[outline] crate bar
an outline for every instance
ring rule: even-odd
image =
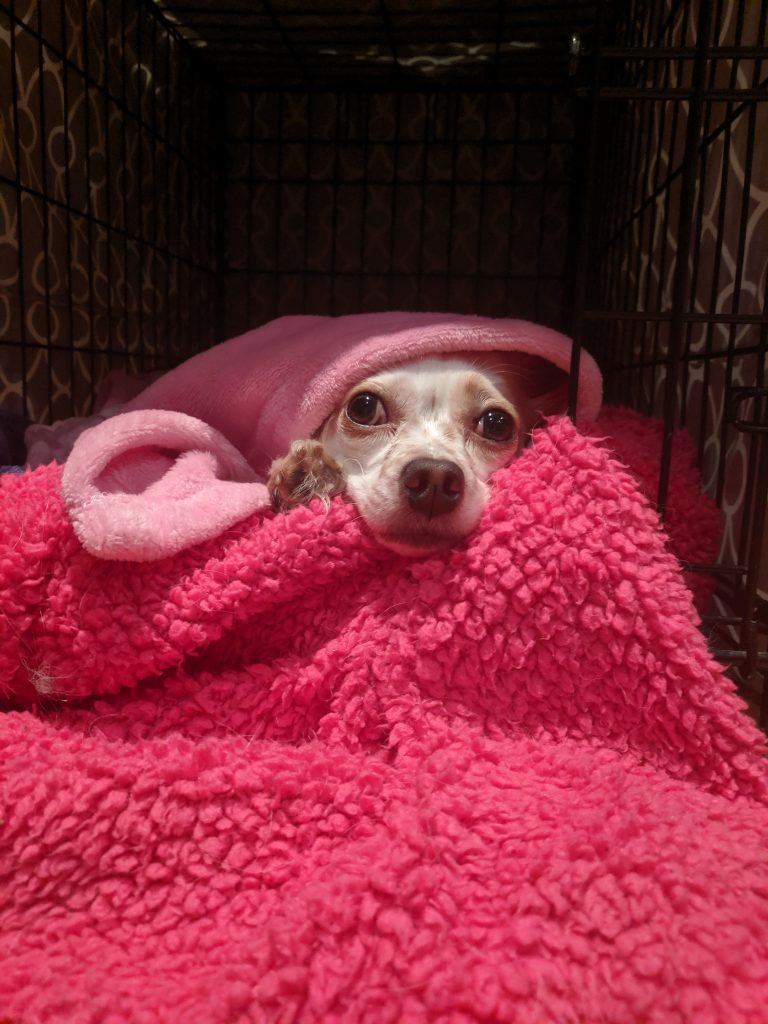
[[[151,130],[152,134],[151,161],[151,192],[154,207],[157,202],[157,157],[158,151],[157,72],[158,68],[157,57],[157,41],[159,22],[155,19],[151,19],[151,45],[150,50],[151,72]],[[151,223],[150,231],[152,248],[151,266],[152,270],[151,286],[152,296],[152,364],[155,371],[161,361],[159,357],[159,294],[158,277],[160,261],[158,257],[158,217],[153,215],[150,219]]]
[[[312,132],[312,126],[314,122],[314,94],[310,89],[307,93],[306,119],[307,129],[306,136],[303,141],[305,145],[305,179],[303,241],[301,285],[302,292],[301,305],[302,313],[309,313],[308,292],[309,273],[308,269],[310,237],[310,222],[312,187],[312,147],[313,143]]]
[[[478,225],[477,240],[475,255],[475,278],[474,303],[476,311],[480,306],[481,280],[480,273],[483,263],[483,234],[487,204],[488,127],[490,122],[491,104],[496,94],[498,83],[501,44],[503,39],[505,18],[505,7],[502,0],[497,0],[495,14],[496,18],[494,50],[491,75],[491,83],[486,93],[483,111],[483,133],[481,143],[480,199],[477,221]],[[538,295],[539,283],[537,279],[535,306],[538,316]],[[429,100],[425,97],[425,105],[429,108]],[[539,257],[537,269],[540,269],[541,261]],[[425,152],[424,163],[426,167],[427,157]],[[548,126],[552,118],[548,117]],[[547,100],[551,104],[551,96]]]
[[[113,173],[109,136],[110,128],[110,97],[106,87],[102,92],[105,141],[105,213],[106,227],[105,231],[106,245],[106,315],[107,319],[105,343],[107,351],[113,347],[113,333],[112,288],[113,277],[112,258],[113,217],[112,206]],[[107,4],[105,2],[102,9],[103,48],[105,65],[105,84],[109,81],[108,73],[109,55],[109,34]],[[64,7],[64,0],[62,0],[62,14]]]
[[[16,188],[17,197],[16,226],[18,249],[18,287],[21,370],[22,412],[25,416],[29,414],[28,397],[28,376],[27,351],[28,335],[26,317],[26,299],[24,250],[23,213],[23,190],[21,182],[21,159],[19,109],[19,92],[16,41],[17,26],[15,12],[15,0],[11,0],[10,13],[11,21],[9,34],[10,38],[11,78],[14,148],[14,160],[16,172],[16,180],[9,179],[9,183]],[[22,22],[18,22],[19,27],[23,28]]]
[[[50,268],[50,210],[48,200],[49,189],[47,154],[45,150],[47,142],[45,99],[45,86],[44,61],[45,45],[41,34],[37,36],[38,65],[37,69],[38,79],[40,131],[41,147],[41,189],[43,198],[41,205],[42,233],[42,254],[44,302],[46,339],[49,343],[52,335]],[[53,409],[53,375],[49,352],[48,354],[48,368],[46,384],[48,418],[52,417]],[[37,0],[38,22],[42,20],[42,7],[41,0]]]
[[[365,298],[365,275],[364,270],[367,239],[367,226],[368,222],[370,141],[368,127],[370,123],[370,97],[362,94],[359,98],[358,115],[365,127],[363,141],[361,187],[361,204],[359,250],[359,268],[357,298],[358,312],[363,312]],[[423,222],[422,224],[422,238],[423,236]]]
[[[641,47],[604,46],[601,52],[605,59],[644,59],[650,61],[657,61],[671,59],[693,59],[700,51],[693,47],[657,46]],[[724,46],[705,46],[702,50],[707,59],[768,59],[768,46],[746,46],[742,47]]]
[[[175,205],[176,249],[175,279],[176,283],[176,336],[179,352],[183,351],[183,315],[184,299],[183,292],[185,260],[189,251],[184,247],[182,205],[184,189],[182,183],[186,168],[184,153],[184,136],[181,116],[177,113],[175,119],[176,144],[178,156]],[[186,78],[185,62],[179,59],[177,64],[175,101],[179,103],[186,90],[185,76]]]
[[[764,81],[758,88],[703,88],[699,90],[687,87],[678,87],[670,89],[658,88],[643,88],[612,86],[603,86],[600,91],[600,97],[604,99],[634,99],[644,101],[667,100],[690,100],[697,104],[704,99],[715,101],[768,101]]]
[[[255,141],[248,140],[248,159],[247,178],[249,185],[246,214],[246,237],[245,241],[246,263],[246,317],[249,328],[254,326],[253,303],[253,268],[254,264],[253,253],[254,228],[253,221],[253,196],[252,192],[255,182]],[[248,112],[249,124],[253,130],[255,115],[255,92],[248,92]]]
[[[172,207],[173,199],[171,183],[170,159],[166,151],[165,158],[166,166],[164,208],[165,222],[165,243],[167,251],[164,304],[165,324],[163,347],[163,365],[166,369],[171,365],[172,341],[171,314],[172,286],[175,260],[172,249]],[[165,87],[165,108],[164,135],[170,135],[172,91],[171,84],[173,76],[172,69],[172,58],[173,48],[176,44],[176,39],[167,29],[165,22],[161,20],[161,24],[166,31],[164,81]],[[219,147],[224,140],[219,139]],[[226,158],[221,154],[221,160]],[[220,280],[223,282],[223,273]]]
[[[227,210],[226,205],[226,190],[228,167],[227,144],[227,124],[226,95],[218,90],[212,99],[213,129],[215,134],[214,159],[214,205],[213,209],[214,223],[215,276],[214,287],[214,343],[225,341],[227,248],[226,227]],[[170,245],[170,217],[166,236]],[[170,289],[170,270],[167,281]]]
[[[446,294],[448,302],[451,303],[451,285],[454,279],[453,267],[454,263],[454,251],[456,204],[457,172],[461,146],[460,141],[461,107],[462,95],[455,95],[446,103],[446,107],[452,106],[452,126],[451,139],[453,148],[452,152],[451,175],[449,186],[448,227],[448,238],[446,268]]]
[[[284,193],[283,170],[285,147],[283,135],[285,107],[284,97],[280,94],[277,98],[277,117],[278,131],[280,136],[277,148],[276,159],[276,174],[277,178],[275,190],[278,210],[283,208],[282,202]],[[274,234],[272,259],[275,272],[273,282],[272,305],[272,316],[277,318],[281,313],[281,279],[282,247],[281,232],[277,225]],[[255,325],[249,323],[249,328]]]
[[[599,310],[594,309],[583,311],[582,318],[589,321],[619,320],[624,321],[657,321],[666,322],[671,321],[674,315],[672,311]],[[687,312],[680,315],[680,319],[687,323],[720,324],[754,324],[759,325],[768,324],[768,312],[760,314],[750,314],[734,313],[716,314]]]
[[[331,250],[330,255],[330,313],[335,316],[340,312],[338,301],[338,272],[340,206],[339,197],[341,182],[341,145],[350,143],[349,123],[350,111],[350,97],[348,93],[337,93],[334,98],[334,134],[333,145]],[[353,270],[352,277],[356,276]]]
[[[680,364],[686,325],[683,315],[688,308],[689,286],[688,262],[691,250],[698,149],[701,132],[704,102],[704,81],[707,65],[707,57],[703,51],[708,38],[711,12],[711,0],[701,0],[697,25],[697,44],[701,51],[694,62],[692,101],[689,108],[684,152],[676,261],[673,283],[672,312],[668,343],[666,376],[663,400],[663,443],[657,502],[660,513],[664,516],[669,491],[673,434],[677,417]]]
[[[144,82],[142,48],[143,33],[142,28],[142,7],[136,7],[136,57],[138,68],[136,79],[136,108],[140,123],[137,137],[136,168],[137,189],[135,197],[137,206],[136,217],[138,228],[138,263],[136,269],[136,282],[137,292],[136,296],[138,319],[138,343],[137,364],[142,371],[147,371],[144,313],[144,263],[146,242],[144,236],[144,164],[143,143],[145,136],[145,127],[143,123],[144,93]]]
[[[731,312],[735,313],[738,309],[741,294],[746,246],[746,237],[749,215],[750,197],[756,128],[756,105],[752,104],[748,110],[747,149],[741,186],[741,212],[739,220],[738,248],[736,255],[731,307]],[[722,503],[725,486],[725,456],[727,448],[728,415],[723,415],[721,426],[721,441],[716,498],[718,505]],[[736,324],[729,325],[725,382],[725,397],[727,398],[732,386],[734,361],[736,356]],[[726,170],[729,166],[728,154],[731,147],[724,144],[723,159],[724,170],[721,197],[721,209],[725,207],[727,199],[727,185]],[[743,16],[743,5],[739,11],[738,39],[741,35]],[[735,81],[737,70],[736,61],[731,67],[731,82]],[[718,233],[718,244],[723,237]],[[730,138],[730,125],[728,135]]]
[[[71,183],[71,159],[69,79],[67,66],[62,63],[62,90],[64,130],[64,186],[66,273],[67,304],[69,331],[70,396],[73,415],[77,415],[80,410],[75,397],[75,320],[73,294],[72,263],[72,206]],[[62,31],[62,48],[66,54],[67,46],[67,30],[65,0],[60,0],[59,9]]]
[[[540,298],[542,279],[541,273],[544,250],[547,196],[548,188],[550,184],[549,173],[549,168],[551,153],[551,144],[547,133],[544,144],[544,171],[540,185],[540,197],[538,209],[538,236],[536,246],[536,277],[534,289],[534,316],[537,321],[541,318]],[[547,95],[546,100],[546,119],[548,127],[552,119],[552,95]]]
[[[514,158],[512,165],[512,178],[508,184],[509,192],[509,208],[507,226],[507,247],[505,263],[506,267],[506,278],[509,282],[513,276],[513,240],[515,236],[515,216],[516,204],[519,198],[519,185],[518,158],[520,143],[520,93],[512,94],[514,114],[511,144],[513,148]],[[508,293],[505,300],[505,312],[508,317],[512,312]]]
[[[596,44],[592,69],[589,107],[588,130],[584,176],[584,194],[578,222],[577,237],[578,238],[572,334],[573,341],[570,370],[568,415],[576,420],[580,366],[580,357],[584,334],[583,311],[586,305],[590,255],[590,236],[592,228],[597,141],[599,122],[599,105],[601,62],[601,47],[604,29],[606,0],[599,0],[597,7],[595,33]]]
[[[691,279],[692,294],[688,306],[689,310],[695,303],[695,290],[697,286],[701,269],[701,254],[704,247],[702,243],[705,212],[705,203],[708,179],[708,167],[712,144],[709,140],[712,134],[711,125],[714,109],[713,103],[708,100],[705,105],[705,111],[702,131],[704,137],[700,150],[699,183],[699,202],[695,222],[699,243],[695,248]],[[704,350],[702,354],[703,370],[702,391],[707,400],[710,394],[712,362],[711,358],[715,327],[709,320],[704,327]],[[698,442],[697,447],[698,465],[703,466],[706,446],[709,415],[709,400],[701,401],[701,407],[698,419]],[[710,83],[714,81],[717,73],[717,62],[711,61],[709,69]],[[720,252],[717,248],[713,262],[719,266]]]
[[[387,298],[388,308],[393,309],[393,293],[395,278],[394,267],[396,260],[396,238],[398,207],[402,204],[398,204],[398,172],[401,141],[400,137],[402,110],[401,92],[397,91],[395,95],[395,120],[392,159],[392,178],[391,182],[392,196],[388,260],[386,273],[387,283]]]

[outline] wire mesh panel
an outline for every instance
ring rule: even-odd
[[[768,48],[765,43],[768,6],[741,1],[670,0],[658,4],[632,3],[610,39],[595,53],[598,69],[595,194],[590,243],[592,272],[584,292],[587,304],[578,311],[584,341],[598,356],[606,375],[607,398],[666,418],[667,434],[659,500],[665,506],[670,471],[671,428],[684,425],[696,440],[706,489],[725,512],[725,534],[717,566],[718,610],[708,621],[722,658],[738,666],[744,678],[759,686],[760,669],[765,670],[768,573],[764,559],[768,478],[768,312],[766,308],[766,274],[768,263]]]
[[[130,2],[16,0],[0,8],[0,408],[40,422],[89,412],[95,388],[110,367],[138,372],[160,368],[213,341],[216,257],[216,174],[211,91],[183,45],[139,5]]]
[[[229,101],[229,166],[227,234],[227,334],[232,334],[281,314],[308,312],[333,314],[390,309],[441,310],[527,317],[563,327],[574,116],[569,95],[540,92],[489,92],[237,93]]]

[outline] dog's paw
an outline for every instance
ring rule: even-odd
[[[294,441],[287,455],[274,461],[271,465],[267,484],[273,509],[287,510],[300,505],[308,504],[313,498],[319,497],[327,507],[332,497],[344,491],[345,481],[341,466],[328,455],[320,442],[312,440]]]

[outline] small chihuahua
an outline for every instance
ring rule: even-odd
[[[346,491],[379,542],[401,554],[422,555],[453,545],[475,529],[490,494],[489,477],[521,453],[533,428],[543,416],[566,412],[568,375],[543,359],[524,354],[495,352],[420,359],[370,376],[352,388],[338,408],[326,420],[315,439],[294,441],[287,455],[273,462],[267,483],[274,508],[286,510],[319,497],[326,503],[335,495]]]

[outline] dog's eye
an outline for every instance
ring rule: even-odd
[[[511,440],[515,436],[516,426],[514,418],[508,413],[500,409],[489,409],[477,420],[476,431],[483,437],[492,441],[503,442]]]
[[[346,408],[346,414],[351,421],[360,425],[371,426],[383,424],[387,419],[385,407],[378,396],[369,392],[363,392],[351,399]]]

